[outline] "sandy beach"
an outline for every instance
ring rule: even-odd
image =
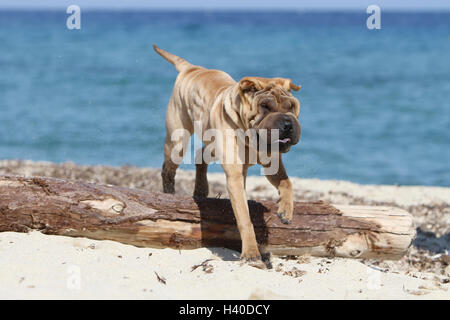
[[[5,232],[0,234],[0,298],[7,299],[125,299],[383,299],[450,299],[449,284],[450,272],[448,251],[450,247],[449,223],[450,219],[450,188],[415,186],[362,185],[343,181],[292,178],[295,200],[322,200],[337,204],[387,205],[400,207],[410,212],[414,217],[418,234],[408,254],[399,261],[387,261],[307,257],[272,257],[272,269],[260,270],[241,263],[237,252],[221,248],[205,248],[190,250],[139,248],[111,241],[98,241],[90,239],[45,235],[38,232],[22,233]],[[70,163],[59,164],[25,161],[0,161],[0,174],[10,174],[27,176],[44,176],[86,181],[156,191],[161,191],[160,169],[147,168],[95,166],[80,166]],[[277,199],[276,190],[262,177],[252,176],[247,179],[248,199]],[[179,194],[193,194],[194,172],[180,170],[177,174],[176,189]],[[223,174],[213,172],[209,176],[211,196],[227,197]]]

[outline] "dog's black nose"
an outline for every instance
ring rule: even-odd
[[[284,120],[282,123],[282,131],[286,132],[284,133],[288,133],[292,132],[293,128],[292,122],[289,120]]]

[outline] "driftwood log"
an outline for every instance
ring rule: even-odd
[[[143,247],[190,249],[207,246],[240,249],[240,239],[229,199],[203,199],[138,190],[42,177],[28,178],[13,176],[0,176],[0,231],[27,232],[31,229],[39,230],[43,233],[115,241]],[[411,215],[400,208],[332,205],[321,202],[295,202],[293,222],[288,225],[282,224],[276,214],[277,204],[271,201],[249,201],[252,222],[262,251],[278,255],[295,255],[310,254],[316,256],[334,256],[356,258],[398,259],[404,255],[416,235]]]

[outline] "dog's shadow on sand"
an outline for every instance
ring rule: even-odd
[[[207,249],[214,255],[215,255],[220,258],[224,261],[239,261],[240,259],[240,252],[236,251],[230,249],[217,247],[208,247]]]

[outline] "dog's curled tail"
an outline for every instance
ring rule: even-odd
[[[155,45],[153,43],[153,47],[156,52],[169,62],[173,64],[179,73],[180,72],[181,72],[192,66],[192,64],[191,64],[184,59],[168,52],[159,48]]]

